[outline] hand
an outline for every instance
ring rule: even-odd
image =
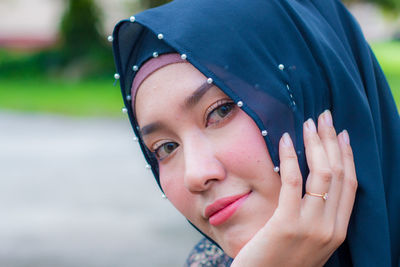
[[[314,122],[310,119],[304,123],[303,132],[307,162],[310,172],[306,184],[306,191],[318,194],[328,193],[327,201],[320,197],[307,194],[302,198],[302,178],[293,144],[288,134],[284,134],[279,143],[280,169],[282,185],[280,193],[278,206],[273,215],[266,224],[239,252],[233,262],[232,267],[243,266],[261,267],[274,266],[323,266],[331,255],[345,240],[350,217],[353,207],[357,186],[357,182],[352,151],[350,146],[347,131],[343,131],[337,136],[332,123],[332,117],[330,111],[326,111],[319,116],[317,133]]]

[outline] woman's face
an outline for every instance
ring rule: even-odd
[[[207,78],[189,63],[177,63],[163,67],[147,77],[140,87],[136,97],[136,115],[143,139],[147,147],[156,154],[159,161],[159,172],[161,185],[167,197],[179,211],[205,234],[217,242],[229,256],[234,257],[239,251],[266,222],[272,215],[277,205],[281,183],[279,175],[273,171],[273,165],[263,138],[259,129],[251,118],[233,103],[231,99],[216,87],[207,83]]]

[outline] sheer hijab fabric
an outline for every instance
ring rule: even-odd
[[[398,266],[400,251],[400,193],[400,119],[390,89],[382,72],[356,21],[338,0],[256,0],[250,1],[228,0],[177,0],[166,5],[145,11],[116,25],[113,35],[113,49],[123,97],[134,131],[139,138],[140,145],[158,183],[158,164],[153,154],[146,149],[141,140],[132,108],[131,86],[136,73],[148,59],[167,53],[176,52],[193,65],[236,102],[249,115],[253,118],[262,133],[275,166],[279,166],[278,142],[283,132],[289,132],[294,141],[305,182],[308,172],[305,160],[302,132],[303,122],[309,118],[316,119],[326,108],[331,110],[337,132],[347,129],[351,137],[359,186],[346,240],[332,256],[325,266]]]

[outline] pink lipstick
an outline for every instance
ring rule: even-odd
[[[247,192],[249,193],[239,195],[231,196],[223,198],[217,200],[213,203],[206,207],[205,212],[205,217],[209,219],[209,223],[214,226],[217,226],[223,223],[229,219],[242,204],[247,198],[251,192]]]

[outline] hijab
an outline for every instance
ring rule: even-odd
[[[373,53],[364,38],[359,25],[339,0],[254,0],[250,1],[228,0],[176,0],[159,8],[150,9],[117,24],[113,33],[113,49],[121,90],[131,123],[145,157],[159,185],[158,164],[154,156],[144,145],[140,137],[139,130],[132,108],[131,86],[137,72],[149,59],[170,53],[180,53],[182,60],[187,60],[242,108],[255,122],[264,138],[273,163],[279,167],[278,142],[283,132],[289,132],[294,142],[303,176],[304,184],[308,173],[302,136],[303,122],[311,117],[315,122],[320,114],[327,109],[331,110],[337,132],[347,129],[350,135],[359,186],[346,240],[329,259],[325,266],[398,266],[400,251],[400,195],[397,191],[400,187],[400,121],[398,112],[385,77]]]

